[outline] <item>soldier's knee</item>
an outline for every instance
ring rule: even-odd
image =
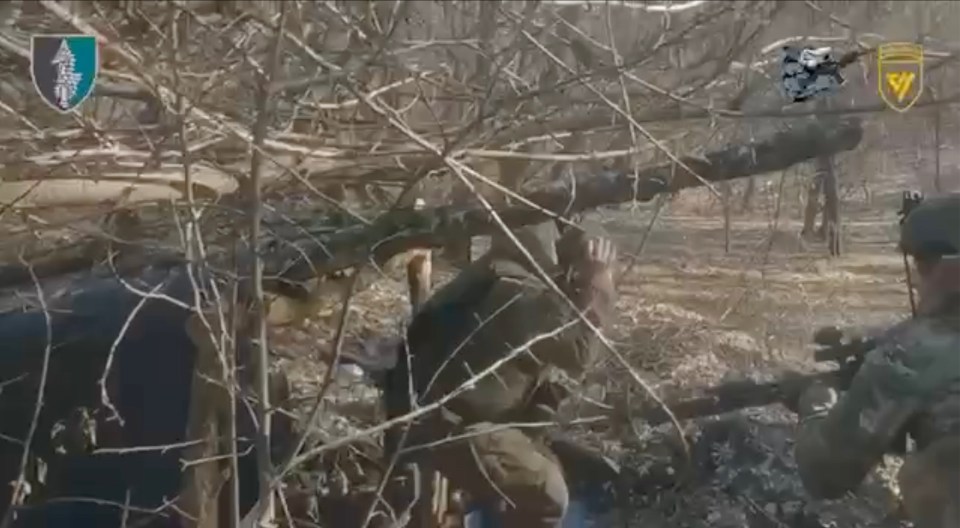
[[[510,502],[505,501],[502,519],[504,528],[556,528],[560,526],[569,504],[569,495],[565,480],[557,465],[545,466],[534,472],[526,474],[527,482],[537,482],[532,486],[505,486],[503,493]]]
[[[494,493],[501,495],[506,503],[505,520],[512,519],[517,523],[507,523],[510,527],[521,522],[535,526],[557,526],[567,509],[569,494],[563,473],[558,463],[530,438],[518,429],[507,429],[478,436],[474,442],[475,450],[482,467],[495,488]]]
[[[551,464],[544,475],[543,493],[544,509],[547,518],[562,519],[569,505],[569,493],[565,479],[559,466],[555,464]]]

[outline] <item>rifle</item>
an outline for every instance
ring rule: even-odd
[[[845,339],[842,331],[834,327],[825,327],[815,333],[814,342],[819,348],[812,354],[817,363],[835,363],[837,368],[833,370],[808,374],[789,372],[778,379],[767,382],[740,380],[723,383],[706,390],[701,395],[667,401],[667,405],[678,419],[689,419],[722,414],[746,408],[762,407],[778,403],[792,407],[801,391],[813,383],[818,382],[842,390],[848,387],[868,352],[877,345],[874,339],[859,337]],[[669,420],[661,406],[650,404],[629,412],[629,417],[642,419],[651,425],[658,425]]]

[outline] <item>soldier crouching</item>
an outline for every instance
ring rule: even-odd
[[[556,369],[578,379],[594,359],[600,340],[580,318],[581,311],[595,328],[603,329],[611,319],[615,298],[613,268],[617,255],[611,242],[599,233],[599,227],[569,227],[561,237],[552,221],[518,230],[515,235],[532,257],[536,267],[506,238],[495,238],[490,251],[468,267],[426,302],[411,324],[398,366],[389,374],[384,393],[389,418],[409,413],[413,397],[419,408],[443,400],[442,408],[411,424],[405,439],[401,431],[391,430],[384,444],[388,456],[401,448],[404,463],[413,461],[441,472],[455,488],[464,490],[474,502],[494,505],[502,527],[554,527],[560,524],[568,503],[568,491],[562,468],[535,428],[520,428],[520,423],[555,421],[557,407],[566,394],[550,377]],[[541,271],[551,278],[563,293],[556,293],[542,278]]]

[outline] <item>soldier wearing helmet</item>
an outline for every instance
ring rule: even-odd
[[[913,278],[918,295],[916,316],[883,332],[842,397],[825,385],[814,385],[805,390],[796,405],[800,420],[795,452],[800,477],[809,493],[820,498],[838,498],[857,487],[885,453],[895,450],[909,435],[917,448],[907,454],[899,475],[903,512],[919,528],[960,527],[960,193],[925,200],[906,215],[901,228],[900,249],[913,260],[915,272]]]

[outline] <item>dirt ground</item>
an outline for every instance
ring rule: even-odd
[[[621,281],[622,329],[642,349],[656,330],[642,323],[647,320],[682,323],[684,332],[708,331],[715,336],[715,345],[699,352],[716,355],[716,359],[734,368],[760,367],[769,363],[803,361],[809,353],[808,345],[814,329],[831,323],[842,327],[883,325],[903,315],[909,307],[902,256],[895,249],[900,193],[896,188],[873,195],[869,205],[860,197],[852,197],[843,204],[843,256],[830,259],[823,242],[802,241],[799,204],[785,195],[781,205],[780,218],[776,220],[776,195],[758,197],[751,212],[734,214],[731,219],[729,251],[725,251],[725,238],[721,209],[707,192],[697,190],[666,206],[652,230],[643,253]],[[623,251],[628,268],[651,216],[622,210],[608,213],[606,224]],[[670,350],[650,350],[642,354],[669,363],[674,355]]]

